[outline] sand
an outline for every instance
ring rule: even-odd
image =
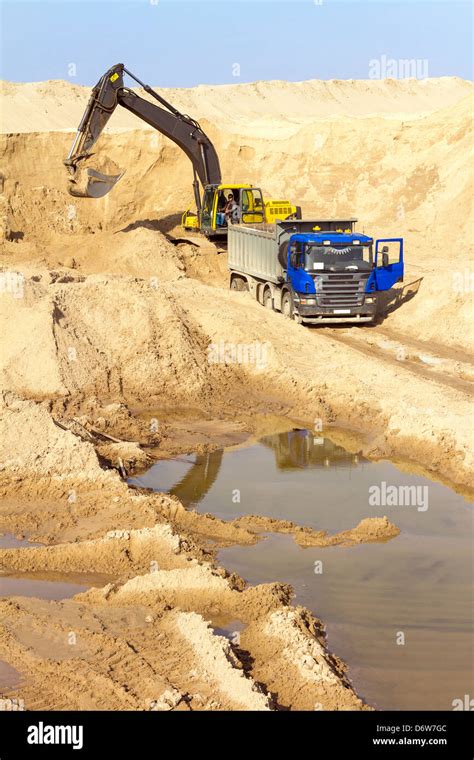
[[[108,575],[111,582],[61,602],[21,598],[1,599],[0,658],[21,672],[21,685],[7,695],[24,699],[27,709],[367,709],[346,678],[344,664],[327,648],[321,623],[305,609],[291,605],[291,589],[280,583],[248,586],[216,563],[217,548],[238,543],[256,545],[267,531],[291,534],[299,546],[350,547],[362,542],[397,540],[398,528],[386,518],[364,520],[333,535],[289,522],[254,515],[227,522],[185,508],[178,498],[129,488],[120,475],[145,469],[154,459],[245,444],[266,433],[320,423],[324,433],[370,459],[387,457],[467,493],[472,484],[472,290],[469,259],[472,173],[470,164],[472,84],[453,78],[420,81],[270,82],[163,92],[176,106],[198,118],[217,146],[225,178],[260,184],[268,196],[292,198],[307,214],[359,216],[361,230],[376,235],[405,236],[406,282],[387,298],[387,314],[372,328],[306,329],[260,307],[248,294],[229,292],[225,248],[179,229],[180,213],[192,204],[190,164],[177,148],[126,112],[115,113],[96,151],[126,171],[110,195],[95,201],[70,197],[63,163],[89,91],[62,81],[27,84],[3,83],[1,212],[0,375],[0,531],[28,537],[45,546],[0,550],[0,572],[34,578],[78,574]],[[264,363],[209,363],[209,347],[220,343],[265,345]],[[213,629],[237,619],[245,627],[230,641]],[[157,427],[149,423],[152,408],[160,409]]]

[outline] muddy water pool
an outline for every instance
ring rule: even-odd
[[[285,519],[332,533],[355,526],[362,518],[385,515],[401,529],[400,535],[391,541],[347,547],[299,548],[291,536],[271,534],[254,546],[234,546],[220,550],[219,561],[231,571],[236,571],[251,584],[278,580],[291,583],[295,591],[295,602],[309,607],[326,625],[329,647],[347,662],[350,676],[358,693],[377,709],[452,709],[452,701],[472,692],[473,658],[472,638],[473,600],[472,504],[448,487],[403,470],[388,461],[373,463],[310,431],[294,430],[265,437],[255,445],[232,451],[181,457],[177,460],[159,462],[131,483],[177,495],[186,506],[228,520],[251,513]],[[403,489],[411,486],[410,497]]]

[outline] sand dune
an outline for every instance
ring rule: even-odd
[[[190,89],[153,87],[166,99],[181,111],[199,119],[216,120],[227,129],[237,125],[246,126],[261,119],[271,127],[271,121],[294,123],[337,116],[362,117],[369,115],[383,115],[388,118],[395,118],[420,116],[446,106],[452,106],[472,91],[472,84],[455,76],[420,80],[411,79],[353,80],[312,80],[301,82],[271,81],[215,86],[203,85]],[[1,82],[0,90],[4,104],[1,125],[2,132],[48,131],[76,129],[91,89],[61,80],[24,83]],[[152,129],[146,124],[139,125],[133,115],[121,109],[107,129],[112,131],[137,128]],[[143,90],[132,88],[142,95]]]

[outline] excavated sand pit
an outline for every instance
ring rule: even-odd
[[[387,303],[388,312],[374,328],[305,329],[259,307],[248,294],[228,292],[225,248],[188,235],[178,228],[180,213],[191,204],[190,166],[176,148],[126,114],[115,114],[99,148],[127,172],[108,197],[93,202],[68,196],[63,161],[87,98],[88,91],[59,82],[4,86],[5,114],[2,142],[2,225],[0,314],[6,327],[0,336],[0,493],[0,531],[46,545],[0,549],[0,570],[6,578],[105,574],[114,580],[63,601],[16,597],[0,598],[0,659],[21,675],[20,683],[0,685],[0,695],[23,699],[27,709],[264,709],[367,709],[348,681],[343,663],[326,649],[322,624],[301,606],[291,606],[291,589],[282,582],[247,586],[241,577],[218,566],[218,547],[259,543],[262,531],[291,534],[300,546],[352,547],[361,542],[397,539],[396,520],[364,520],[333,533],[253,514],[228,522],[184,508],[178,498],[127,487],[124,477],[145,470],[156,459],[238,445],[295,423],[318,430],[343,429],[348,448],[371,459],[390,457],[467,493],[473,464],[469,396],[473,374],[471,358],[471,293],[465,278],[469,223],[469,172],[463,157],[469,144],[470,85],[454,78],[432,82],[258,84],[253,88],[214,88],[168,93],[168,98],[200,120],[221,153],[224,175],[260,183],[267,195],[297,200],[309,214],[358,216],[365,232],[406,237],[407,279]],[[212,363],[209,349],[218,345],[263,345],[263,362]],[[214,632],[219,622],[237,620],[244,626],[236,643]],[[293,98],[292,120],[280,116],[282,95]],[[351,156],[351,183],[345,169]]]

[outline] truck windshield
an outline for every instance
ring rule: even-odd
[[[349,263],[353,263],[357,264],[364,262],[363,268],[369,268],[372,264],[372,253],[370,245],[349,245],[337,244],[335,245],[309,245],[306,249],[306,254],[305,269],[310,270],[323,268],[321,265],[337,266],[339,264],[345,267]]]

